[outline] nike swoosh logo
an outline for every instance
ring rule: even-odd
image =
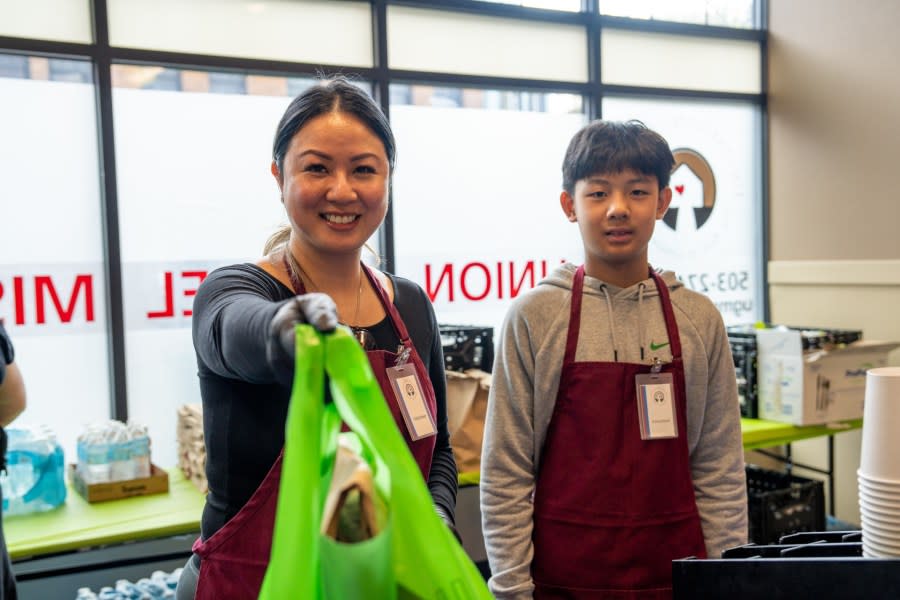
[[[668,345],[669,345],[669,342],[667,342],[659,344],[655,344],[651,341],[650,345],[649,346],[651,351],[655,351]]]

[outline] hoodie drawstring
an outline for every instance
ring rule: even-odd
[[[606,303],[611,334],[614,356],[614,361],[618,363],[617,352],[617,342],[615,334],[615,330],[612,306],[610,297],[606,285],[601,286]]]
[[[640,282],[638,289],[638,317],[640,352],[640,358],[643,362],[645,356],[644,345],[644,323],[642,306],[643,304],[644,291],[646,287],[646,283]]]

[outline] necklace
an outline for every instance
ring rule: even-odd
[[[309,284],[313,291],[323,292],[322,288],[318,286],[296,259],[290,251],[285,248],[285,266],[295,293],[301,293],[307,289],[303,284],[301,280],[305,279]],[[358,323],[363,285],[362,276],[362,267],[360,266],[358,273],[358,285],[355,308],[352,323]],[[347,325],[359,336],[358,331],[365,331],[357,326],[344,321],[339,321],[343,324]],[[298,272],[303,278],[298,280]]]

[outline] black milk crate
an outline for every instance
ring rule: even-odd
[[[758,417],[757,353],[754,339],[752,345],[742,338],[733,338],[728,336],[734,363],[741,417],[754,418]]]
[[[491,373],[494,359],[493,328],[461,325],[439,325],[445,363],[445,369],[459,371],[476,368]]]
[[[754,544],[769,544],[777,542],[781,536],[799,532],[824,530],[826,525],[824,498],[824,485],[822,481],[804,478],[791,474],[762,468],[755,465],[746,465],[748,499],[749,539]]]
[[[758,393],[756,327],[752,325],[734,325],[726,328],[735,368],[741,415],[747,418],[758,418]],[[801,343],[804,351],[845,345],[860,340],[863,332],[858,330],[831,329],[808,327],[789,326],[789,329],[801,330]]]

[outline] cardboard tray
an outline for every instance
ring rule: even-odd
[[[155,464],[151,464],[151,476],[146,478],[91,484],[87,484],[81,477],[75,464],[68,464],[70,479],[75,490],[86,500],[91,503],[109,501],[123,498],[169,492],[169,480],[168,473]]]

